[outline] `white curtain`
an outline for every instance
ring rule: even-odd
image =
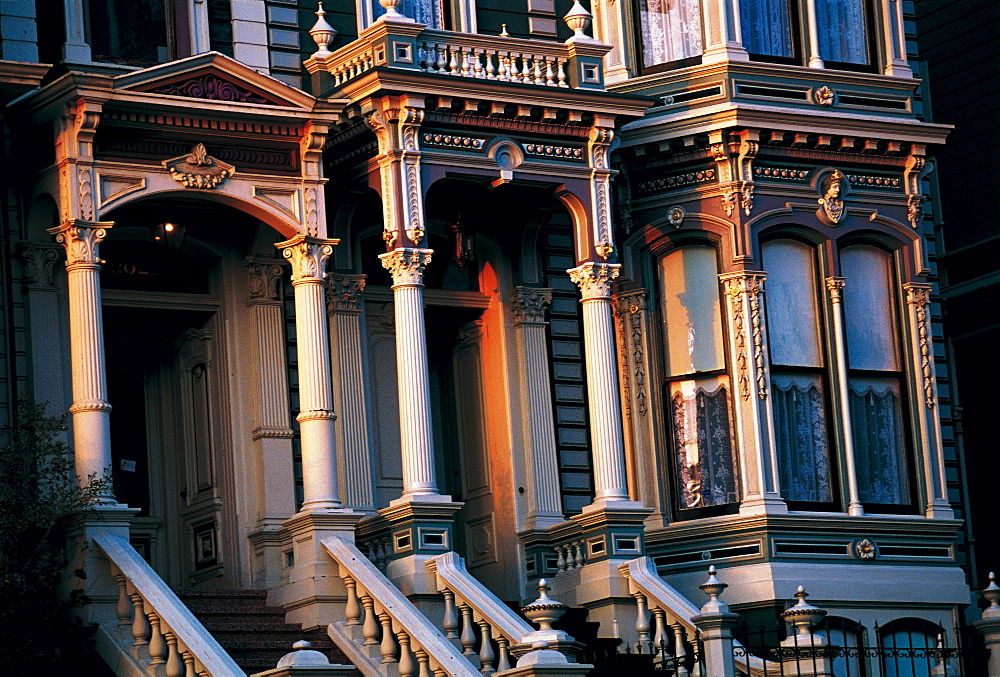
[[[700,0],[640,0],[639,9],[643,48],[643,64],[647,67],[700,55],[702,51],[702,33]]]
[[[794,57],[792,36],[791,17],[788,0],[741,0],[740,5],[740,18],[743,46],[752,54],[781,57]]]
[[[866,31],[865,0],[815,0],[816,6],[819,41],[819,49],[821,58],[828,61],[864,64],[869,63],[868,47]]]

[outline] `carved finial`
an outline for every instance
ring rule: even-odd
[[[990,572],[988,577],[989,582],[988,586],[979,593],[983,598],[990,602],[990,606],[983,611],[982,618],[996,618],[1000,617],[1000,588],[996,582],[996,577],[994,572]]]
[[[396,10],[402,0],[379,0],[379,4],[386,10],[384,14],[376,20],[378,21],[397,22],[406,22],[413,23],[414,19],[407,17]]]
[[[537,622],[540,627],[539,632],[552,632],[551,625],[562,617],[568,608],[565,604],[550,598],[547,593],[551,589],[545,579],[539,579],[537,587],[540,596],[532,603],[522,608],[522,612],[530,621]]]
[[[799,585],[795,594],[798,599],[797,603],[781,614],[782,618],[796,628],[797,635],[787,639],[786,642],[797,644],[814,644],[823,640],[817,636],[812,638],[811,627],[827,616],[827,611],[814,606],[806,601],[808,595],[803,586]]]
[[[509,34],[507,30],[507,24],[502,24],[502,29],[500,33],[499,34],[500,37],[509,37]]]
[[[727,613],[729,609],[727,604],[719,599],[720,594],[728,587],[728,584],[722,583],[716,576],[716,569],[714,565],[709,567],[709,577],[705,583],[698,586],[705,594],[709,596],[709,600],[704,604],[701,610],[703,614],[716,613]]]
[[[574,31],[574,35],[566,43],[579,42],[586,42],[593,43],[598,41],[584,33],[591,23],[592,18],[592,14],[582,6],[578,0],[574,0],[574,4],[568,13],[564,16],[564,20],[570,29]]]
[[[309,32],[318,48],[312,57],[321,58],[330,54],[328,47],[338,33],[325,19],[325,13],[322,2],[319,2],[316,14],[318,18],[316,22]]]

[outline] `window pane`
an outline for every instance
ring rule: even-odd
[[[866,32],[865,0],[815,0],[820,55],[823,60],[861,64],[869,63],[868,48]]]
[[[702,32],[699,0],[640,0],[639,9],[643,46],[643,65],[647,67],[700,55],[702,51]]]
[[[732,441],[727,390],[725,377],[678,382],[671,384],[671,405],[676,449],[677,491],[681,508],[696,508],[736,503],[739,499],[736,480],[736,462]]]
[[[828,502],[833,501],[823,388],[821,377],[813,375],[772,373],[773,406],[775,429],[775,438],[778,451],[779,474],[783,496],[789,501]]]
[[[752,54],[783,57],[794,57],[790,9],[788,0],[743,0],[740,4],[740,17],[743,46]]]
[[[722,338],[722,326],[715,249],[705,246],[694,246],[675,250],[660,260],[662,296],[662,312],[665,324],[666,370],[668,376],[672,376],[723,369],[725,365]]]
[[[851,369],[886,371],[899,371],[898,343],[895,327],[896,323],[892,298],[892,273],[891,256],[888,252],[871,246],[860,245],[845,248],[840,255],[841,266],[846,282],[843,292],[848,360]]]
[[[817,302],[815,265],[812,247],[803,243],[789,240],[770,241],[762,245],[762,261],[767,274],[765,298],[768,336],[772,363],[782,365],[816,367],[824,366],[819,336],[820,322]]]
[[[88,6],[88,22],[93,59],[97,61],[143,64],[161,63],[168,60],[167,26],[164,0],[90,0]]]
[[[911,501],[905,452],[899,379],[893,378],[871,378],[851,377],[849,381],[850,412],[859,498],[864,503],[899,505],[909,505]]]

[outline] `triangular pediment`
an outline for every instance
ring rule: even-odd
[[[191,57],[141,70],[114,78],[114,90],[154,94],[228,103],[240,103],[312,109],[316,100],[310,95],[271,77],[258,72],[237,61],[218,52],[209,52]]]

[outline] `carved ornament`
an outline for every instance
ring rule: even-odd
[[[671,226],[675,228],[679,228],[682,226],[686,213],[683,207],[678,205],[670,207],[667,211],[667,219]]]
[[[545,310],[550,306],[552,298],[552,289],[547,289],[518,286],[513,291],[511,298],[515,320],[515,324],[545,324]]]
[[[21,259],[23,263],[22,274],[22,283],[28,287],[45,288],[52,288],[54,284],[56,265],[59,259],[58,246],[21,243],[20,248]]]
[[[868,538],[858,540],[854,544],[854,552],[858,559],[865,560],[872,560],[876,559],[878,552],[878,547],[876,543]]]
[[[846,177],[840,171],[835,170],[822,179],[819,183],[821,197],[816,201],[822,206],[822,214],[827,222],[833,225],[841,223],[848,213],[842,197],[846,191]]]
[[[210,73],[202,76],[168,84],[149,90],[155,93],[219,101],[262,104],[274,103],[267,99],[244,88]]]
[[[907,295],[907,303],[913,308],[920,359],[920,370],[923,381],[924,403],[929,408],[933,408],[936,403],[936,391],[932,343],[927,309],[930,299],[931,286],[926,284],[908,283],[903,285]]]
[[[341,311],[350,311],[354,312],[362,310],[363,297],[366,275],[351,275],[329,274],[327,278],[327,306],[328,312]]]
[[[235,173],[235,167],[207,154],[204,144],[198,143],[191,150],[189,154],[168,160],[162,162],[172,177],[187,188],[214,189]]]
[[[618,276],[621,268],[620,264],[613,264],[588,262],[567,271],[572,281],[580,287],[583,300],[596,299],[610,299],[613,280]]]
[[[816,104],[820,106],[832,106],[834,103],[836,95],[835,91],[829,87],[824,85],[813,91],[813,99]]]
[[[919,228],[924,216],[923,208],[924,198],[921,189],[921,179],[931,168],[923,155],[916,152],[907,157],[903,177],[904,186],[907,196],[907,218],[911,226],[915,229]]]
[[[378,256],[384,268],[390,272],[393,282],[393,288],[404,286],[422,286],[422,281],[424,269],[430,262],[434,251],[429,249],[399,248]]]
[[[615,299],[614,312],[618,321],[620,361],[623,366],[622,377],[626,415],[631,415],[633,397],[636,403],[636,409],[642,417],[647,414],[647,397],[645,383],[643,324],[644,319],[646,290],[636,290],[616,295]],[[630,356],[632,369],[628,368]]]
[[[730,218],[738,207],[749,217],[752,211],[754,200],[754,180],[753,161],[759,149],[756,133],[748,130],[740,133],[740,140],[738,148],[734,154],[730,149],[731,145],[720,138],[714,139],[711,148],[716,165],[719,182],[722,188],[722,207]]]
[[[281,282],[284,270],[283,266],[275,262],[247,260],[246,264],[248,273],[249,305],[268,305],[281,302]]]
[[[79,220],[71,220],[62,225],[48,230],[65,249],[67,258],[65,267],[70,271],[81,268],[100,269],[99,243],[107,236],[107,230],[113,226],[113,222],[91,222]]]
[[[763,285],[766,275],[760,272],[744,272],[722,276],[725,291],[731,300],[732,314],[737,356],[738,380],[742,399],[746,400],[750,399],[750,374],[749,361],[753,361],[757,397],[764,400],[769,394],[767,385],[766,364],[760,306],[760,296],[763,292]],[[748,318],[750,323],[750,337],[746,337],[745,323]]]
[[[298,235],[287,241],[275,245],[282,250],[282,255],[292,263],[292,274],[291,278],[293,285],[304,283],[321,283],[325,276],[325,269],[326,261],[332,253],[333,247],[340,241],[335,239],[321,239],[302,235]]]

